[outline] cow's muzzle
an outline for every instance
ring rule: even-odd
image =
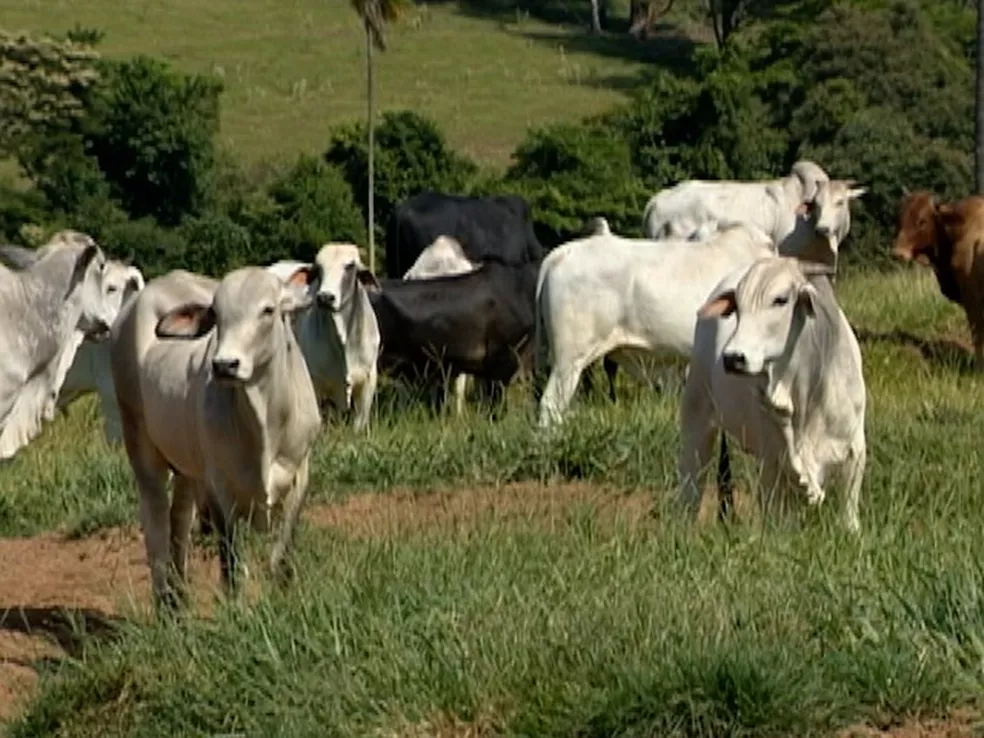
[[[240,361],[237,359],[217,359],[213,359],[212,366],[213,374],[216,379],[222,381],[239,381],[239,375]]]
[[[337,301],[335,295],[325,292],[318,292],[316,295],[315,300],[318,307],[330,310],[336,309]]]
[[[111,330],[109,325],[104,321],[100,319],[96,319],[92,325],[89,331],[86,332],[86,338],[94,342],[101,342],[107,340],[110,336]]]

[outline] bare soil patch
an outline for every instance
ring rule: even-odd
[[[29,538],[0,539],[0,725],[16,717],[36,692],[38,664],[78,653],[81,632],[98,635],[110,632],[121,618],[142,618],[151,616],[150,585],[141,531],[135,526],[104,530],[90,537],[72,540],[54,532]],[[427,493],[403,490],[388,493],[355,495],[335,505],[310,505],[304,516],[310,525],[332,528],[353,537],[453,534],[490,526],[535,525],[547,531],[565,526],[573,515],[585,514],[604,526],[619,521],[631,526],[651,524],[652,493],[628,492],[582,483],[545,485],[525,483],[493,488],[443,490]],[[913,722],[884,731],[862,726],[841,733],[838,738],[961,738],[973,734],[969,715],[956,715],[951,720]],[[196,545],[188,568],[195,610],[207,617],[220,593],[218,566],[214,553]],[[441,714],[424,725],[405,725],[407,735],[480,736],[495,734],[493,721],[484,720],[466,724]],[[716,495],[707,493],[700,517],[709,522],[716,513]],[[261,594],[258,578],[253,577],[245,595],[249,600]],[[741,494],[735,494],[739,515],[748,502]]]

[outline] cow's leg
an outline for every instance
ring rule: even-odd
[[[468,375],[462,373],[456,375],[453,380],[454,410],[456,416],[460,417],[464,410],[465,401],[467,389]]]
[[[289,559],[293,546],[297,527],[309,480],[309,458],[305,457],[304,461],[299,466],[290,489],[283,502],[283,518],[279,535],[273,547],[270,559],[271,570],[278,583],[282,585],[286,584],[292,579],[293,573]]]
[[[236,515],[227,515],[220,511],[214,510],[213,522],[217,530],[219,539],[218,541],[221,577],[227,595],[235,596],[239,590],[239,569],[240,563],[236,544],[237,524]]]
[[[843,522],[847,530],[856,534],[860,529],[859,512],[859,499],[866,463],[866,444],[863,431],[858,437],[852,447],[846,466],[846,474],[843,505]]]
[[[124,433],[124,440],[139,490],[139,513],[144,535],[147,558],[155,599],[158,605],[168,610],[175,610],[180,604],[178,596],[171,588],[170,567],[171,563],[170,502],[168,498],[167,481],[169,470],[167,463],[145,435],[134,433]]]
[[[608,356],[606,356],[603,361],[603,367],[608,380],[609,388],[609,396],[612,403],[616,403],[615,380],[618,369],[618,364]]]
[[[172,586],[175,593],[183,601],[187,600],[186,582],[187,556],[190,543],[190,535],[195,509],[197,482],[176,474],[173,478],[173,496],[170,513],[170,527],[172,567]]]
[[[719,433],[713,422],[710,404],[702,392],[692,385],[687,385],[681,403],[681,437],[682,445],[678,466],[680,485],[679,500],[694,521],[698,516],[703,498],[706,478],[713,455],[714,443]]]
[[[364,380],[353,388],[353,407],[355,411],[354,428],[355,432],[362,432],[367,429],[370,419],[372,406],[378,380],[378,373],[375,364],[373,364]]]
[[[539,427],[544,428],[560,422],[574,395],[583,371],[588,362],[582,359],[569,362],[555,362],[541,400],[539,418]]]

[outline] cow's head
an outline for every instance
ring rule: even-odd
[[[767,257],[753,263],[739,281],[735,288],[713,297],[697,312],[700,318],[723,317],[735,314],[737,321],[735,332],[725,344],[722,354],[724,369],[731,374],[758,375],[765,373],[771,364],[785,355],[796,340],[806,321],[815,317],[817,294],[816,288],[808,282],[807,275],[818,274],[831,275],[835,272],[828,266],[801,263],[797,259],[786,257]]]
[[[352,244],[326,244],[319,250],[315,262],[320,271],[321,281],[315,298],[317,309],[331,311],[336,313],[345,311],[354,298],[359,285],[378,290],[379,284],[375,276],[363,264],[357,247]]]
[[[107,260],[105,264],[101,286],[105,305],[115,320],[123,306],[130,297],[140,291],[145,285],[145,280],[139,269],[116,260]]]
[[[891,252],[892,256],[903,261],[914,261],[927,265],[934,261],[938,244],[938,232],[937,223],[939,212],[939,207],[931,193],[926,191],[918,191],[904,195],[900,202],[897,228]]]
[[[107,292],[107,261],[101,249],[91,237],[72,231],[62,233],[71,235],[71,240],[53,241],[42,249],[41,262],[51,258],[59,258],[58,253],[74,252],[75,258],[65,299],[79,299],[81,310],[76,328],[91,340],[100,341],[108,338],[110,328],[119,312],[119,304],[110,298]]]
[[[809,160],[798,160],[791,169],[790,176],[796,181],[800,196],[800,201],[805,208],[815,200],[820,182],[829,182],[829,176],[818,164]]]
[[[310,286],[316,279],[316,269],[309,265],[302,265],[283,281],[265,268],[246,267],[231,272],[220,282],[210,305],[194,303],[181,306],[169,312],[158,321],[155,334],[160,338],[197,339],[214,330],[216,343],[212,363],[212,374],[219,382],[248,383],[255,381],[278,353],[287,350],[285,331],[290,331],[283,318],[292,312],[306,308],[311,304]]]
[[[853,180],[817,181],[816,194],[812,201],[801,204],[799,212],[807,217],[816,243],[801,258],[836,267],[840,245],[849,233],[851,224],[850,205],[851,201],[864,195],[867,191],[867,187],[857,187]]]

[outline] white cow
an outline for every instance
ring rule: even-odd
[[[363,264],[356,245],[329,243],[320,249],[314,261],[318,278],[313,304],[309,308],[294,315],[293,326],[319,399],[329,399],[339,410],[354,407],[353,429],[360,432],[368,427],[378,378],[377,362],[380,349],[380,335],[376,318],[366,291],[368,287],[379,288],[378,281]],[[295,272],[302,262],[282,261],[267,268],[282,279]]]
[[[425,279],[474,272],[480,265],[469,260],[466,256],[460,243],[451,236],[439,236],[431,245],[424,249],[412,266],[404,275],[403,279]],[[459,416],[463,413],[469,375],[462,373],[455,376],[453,388],[455,412]]]
[[[220,559],[223,581],[228,591],[238,591],[235,533],[238,521],[244,518],[260,531],[270,528],[272,511],[282,505],[283,523],[269,561],[276,575],[287,575],[287,560],[308,482],[310,450],[321,423],[316,396],[299,347],[288,322],[288,315],[310,304],[310,286],[317,270],[303,265],[285,282],[261,267],[247,267],[230,272],[219,282],[183,271],[173,271],[152,281],[126,305],[112,330],[111,366],[118,399],[126,451],[139,488],[141,519],[155,596],[163,606],[177,606],[184,592],[186,558],[195,503],[208,506],[220,536]],[[169,501],[166,485],[169,472],[173,472],[173,501]]]
[[[14,264],[16,268],[0,265],[0,313],[4,317],[0,329],[0,344],[4,348],[0,363],[0,459],[11,458],[41,432],[44,422],[55,417],[55,399],[79,345],[87,335],[104,339],[117,312],[105,300],[103,287],[105,256],[90,236],[73,231],[62,231],[37,252],[11,247],[4,247],[3,264]]]
[[[795,217],[815,199],[820,184],[830,180],[826,172],[814,162],[802,160],[795,163],[789,175],[775,180],[751,181],[686,180],[659,192],[649,200],[643,214],[643,234],[650,239],[675,239],[706,240],[723,224],[741,222],[755,225],[780,243],[794,227]]]
[[[105,438],[110,444],[122,442],[122,430],[111,371],[109,342],[86,339],[80,345],[57,396],[57,409],[63,410],[74,401],[91,392],[98,393],[103,417]],[[139,269],[114,260],[107,260],[102,288],[106,302],[116,313],[134,295],[144,287],[145,281]]]
[[[658,352],[689,358],[697,310],[724,275],[761,257],[778,252],[806,261],[836,266],[839,242],[850,229],[849,193],[843,182],[820,186],[809,216],[797,217],[795,228],[777,248],[771,238],[751,224],[731,224],[703,243],[684,240],[648,241],[603,234],[573,241],[558,247],[545,258],[539,273],[537,292],[537,362],[544,367],[549,349],[554,364],[540,403],[540,426],[558,422],[568,406],[584,369],[598,359],[611,353],[614,360],[639,377],[642,362]]]
[[[439,236],[431,245],[424,249],[411,267],[404,275],[402,279],[420,279],[468,273],[477,269],[479,264],[474,263],[467,258],[461,245],[455,238],[448,236]]]
[[[866,458],[865,419],[866,391],[859,343],[835,297],[828,278],[807,278],[811,273],[831,274],[829,268],[771,255],[729,275],[701,308],[681,408],[683,445],[679,461],[682,499],[695,516],[702,497],[702,481],[720,428],[763,462],[762,503],[765,508],[776,493],[784,506],[790,490],[801,491],[807,503],[818,506],[825,498],[824,488],[832,473],[841,472],[846,489],[843,505],[844,524],[851,531],[859,530],[858,505]]]

